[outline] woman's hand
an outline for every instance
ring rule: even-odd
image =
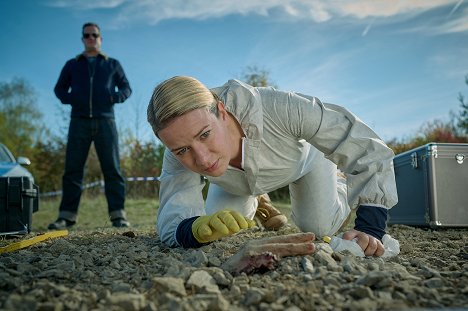
[[[194,221],[192,225],[192,231],[193,235],[198,242],[203,243],[211,242],[238,232],[243,229],[251,228],[255,226],[255,222],[243,216],[238,212],[232,210],[224,209],[210,215],[201,216]]]
[[[362,248],[366,256],[382,256],[384,253],[384,247],[382,243],[376,238],[363,232],[353,229],[348,231],[343,234],[343,239],[348,240],[356,239],[357,244]]]

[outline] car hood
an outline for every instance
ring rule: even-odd
[[[26,176],[30,178],[32,178],[32,174],[27,170],[20,165],[15,163],[1,162],[0,163],[0,176],[5,177],[11,177]]]

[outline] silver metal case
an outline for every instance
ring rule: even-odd
[[[468,227],[468,144],[456,143],[430,143],[425,145],[397,155],[394,160],[394,165],[399,201],[389,212],[389,224],[399,224],[434,227]]]

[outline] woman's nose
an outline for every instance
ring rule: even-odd
[[[197,166],[205,168],[209,165],[209,151],[204,148],[197,148],[195,151],[195,159]]]

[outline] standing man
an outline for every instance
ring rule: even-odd
[[[101,52],[102,39],[99,26],[94,23],[85,23],[82,28],[82,40],[85,50],[74,58],[69,60],[63,68],[54,90],[56,95],[63,104],[68,104],[72,106],[66,153],[65,170],[63,177],[63,193],[57,220],[47,227],[52,230],[58,230],[73,226],[76,222],[78,208],[82,191],[81,187],[83,179],[84,167],[92,141],[94,143],[104,177],[109,216],[114,227],[129,227],[124,209],[125,193],[125,183],[120,171],[120,163],[117,128],[115,122],[113,104],[123,102],[131,95],[131,89],[122,67],[117,60],[109,57]]]

